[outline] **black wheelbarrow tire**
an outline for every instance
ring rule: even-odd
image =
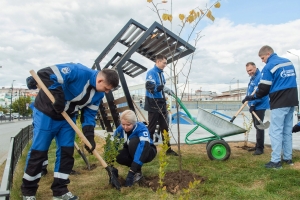
[[[217,160],[222,161],[226,160],[230,157],[231,151],[230,147],[227,142],[226,142],[223,140],[212,140],[214,141],[210,141],[207,146],[207,151],[208,157],[212,160]]]
[[[209,145],[211,141],[208,141],[206,144],[206,151],[208,149],[208,145]]]

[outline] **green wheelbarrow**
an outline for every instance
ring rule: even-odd
[[[176,95],[172,94],[172,95],[176,100],[180,106],[185,112],[190,119],[194,122],[196,126],[191,130],[187,134],[185,138],[186,145],[187,144],[193,145],[191,144],[207,143],[206,148],[208,157],[212,160],[226,160],[230,157],[231,151],[230,147],[227,142],[222,138],[226,137],[244,133],[248,131],[232,123],[205,110],[201,108],[198,108],[198,114],[196,119],[192,117],[190,113],[181,101]],[[189,139],[189,137],[200,127],[204,129],[212,135],[212,136],[195,139]]]

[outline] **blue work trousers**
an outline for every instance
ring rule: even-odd
[[[272,151],[271,156],[271,161],[273,162],[277,162],[281,161],[281,155],[283,155],[283,159],[286,160],[291,160],[292,158],[292,135],[293,117],[294,107],[285,107],[283,108],[272,109],[271,112],[271,123],[269,133],[271,144]]]
[[[74,157],[73,159],[74,147],[75,132],[66,120],[55,120],[36,109],[34,109],[34,120],[33,125],[34,127],[33,132],[34,130],[32,145],[28,154],[25,168],[25,172],[23,177],[21,189],[24,196],[34,196],[38,188],[38,183],[41,177],[42,167],[45,160],[47,161],[48,149],[54,137],[56,141],[56,159],[54,171],[54,180],[52,184],[51,188],[53,192],[53,196],[59,196],[64,194],[68,192],[67,184],[70,183],[69,176],[74,164]],[[75,122],[75,116],[72,120]]]

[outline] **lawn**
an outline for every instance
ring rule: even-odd
[[[229,144],[231,148],[231,157],[226,161],[210,161],[206,153],[206,144],[186,145],[182,145],[183,170],[188,170],[196,174],[206,178],[207,179],[190,192],[190,199],[202,199],[206,200],[216,199],[220,200],[225,199],[281,199],[299,199],[300,195],[300,151],[293,150],[293,159],[295,163],[293,166],[283,165],[283,168],[278,170],[272,169],[265,169],[264,166],[270,159],[271,148],[267,146],[263,155],[253,156],[252,153],[242,149],[244,142],[233,142]],[[80,173],[79,175],[70,175],[71,182],[69,186],[69,190],[84,200],[115,199],[129,200],[136,199],[159,199],[159,195],[147,187],[142,187],[135,185],[130,188],[122,188],[120,192],[108,185],[108,178],[107,173],[96,159],[92,155],[88,156],[89,162],[97,167],[90,171],[86,170],[86,166],[80,156],[75,151],[75,165],[73,169]],[[48,169],[49,173],[41,179],[37,195],[37,199],[52,199],[52,193],[50,188],[53,178],[52,178],[55,155],[55,143],[53,143],[49,152],[49,164]],[[20,186],[25,162],[26,153],[23,153],[14,176],[14,182],[11,194],[11,199],[16,200],[21,198]],[[144,165],[143,170],[144,176],[149,177],[157,176],[159,164],[157,156],[151,163]],[[178,157],[169,157],[167,171],[178,171]],[[116,165],[119,170],[119,174],[125,179],[128,169],[127,167]],[[101,138],[97,138],[97,149],[102,155],[101,148],[105,142]],[[181,194],[179,191],[176,195],[168,194],[168,199],[179,199]],[[176,150],[176,146],[171,148]],[[2,165],[0,170],[3,171]]]

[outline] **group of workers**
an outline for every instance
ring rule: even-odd
[[[282,168],[282,163],[285,163],[289,165],[293,165],[292,156],[292,132],[296,132],[300,130],[300,124],[296,124],[293,128],[293,114],[295,110],[295,106],[298,106],[298,95],[295,69],[291,61],[285,58],[279,57],[270,46],[266,45],[259,50],[258,55],[265,64],[261,72],[256,67],[253,62],[248,62],[246,65],[246,71],[251,77],[248,87],[247,96],[243,99],[242,103],[248,101],[249,109],[251,113],[255,112],[262,121],[264,118],[265,110],[270,108],[271,112],[271,119],[269,133],[272,151],[270,161],[264,165],[267,168],[273,168],[277,169]],[[261,155],[264,150],[264,130],[259,130],[256,126],[260,122],[252,115],[257,132],[256,135],[256,146],[250,150],[255,150],[254,155]]]
[[[28,154],[21,187],[21,191],[23,195],[23,200],[36,200],[36,194],[45,163],[48,158],[48,152],[51,142],[55,137],[56,145],[56,159],[54,171],[54,179],[51,187],[53,194],[53,200],[77,200],[79,197],[70,192],[66,186],[70,183],[69,176],[75,163],[73,158],[74,148],[75,132],[69,123],[63,117],[62,112],[66,112],[75,123],[77,114],[80,109],[81,115],[80,119],[82,126],[82,130],[84,135],[91,144],[91,148],[85,145],[88,152],[92,153],[96,146],[94,138],[95,118],[101,101],[105,94],[118,86],[119,82],[119,77],[116,71],[111,69],[93,70],[81,64],[69,63],[55,65],[41,69],[37,73],[42,81],[56,99],[53,104],[42,89],[40,90],[35,100],[33,108],[33,142]],[[158,152],[153,144],[153,136],[156,124],[159,123],[160,129],[168,131],[167,111],[166,107],[165,92],[169,92],[169,90],[164,89],[165,79],[162,73],[167,64],[166,57],[162,55],[158,55],[153,69],[149,70],[147,74],[145,108],[148,112],[148,118],[149,122],[148,127],[143,123],[137,121],[136,114],[130,110],[123,111],[120,117],[121,124],[116,130],[114,134],[127,139],[116,158],[117,163],[130,167],[126,179],[125,186],[131,186],[143,177],[141,169],[142,165],[153,160]],[[29,89],[37,89],[37,81],[32,77],[28,77],[26,81]],[[172,150],[168,142],[169,148],[165,154],[178,156],[178,154]]]
[[[51,142],[55,137],[57,148],[53,182],[51,187],[54,200],[76,200],[80,198],[70,192],[66,185],[70,183],[69,176],[74,164],[74,146],[75,132],[61,114],[64,110],[75,123],[77,111],[81,111],[82,132],[91,144],[91,148],[84,146],[90,153],[95,149],[96,145],[94,138],[95,117],[101,101],[105,94],[118,86],[119,80],[117,72],[111,69],[104,69],[100,71],[90,69],[81,64],[68,63],[59,64],[44,68],[38,71],[38,75],[55,98],[54,104],[41,89],[34,102],[33,115],[34,135],[32,145],[28,154],[21,189],[23,196],[23,200],[35,200],[39,181],[42,175],[43,164],[47,158],[48,150]],[[292,165],[292,132],[300,131],[300,124],[293,126],[293,117],[294,107],[298,105],[298,96],[295,70],[293,64],[287,59],[278,56],[270,46],[263,46],[258,54],[262,61],[266,64],[261,73],[252,61],[246,64],[246,70],[250,77],[247,94],[242,103],[248,102],[250,113],[255,112],[263,121],[266,109],[271,109],[271,124],[269,132],[272,150],[271,159],[264,167],[269,168],[282,168],[282,162]],[[146,90],[144,108],[148,113],[149,126],[137,121],[135,113],[130,110],[123,111],[120,117],[121,124],[116,130],[114,134],[127,140],[116,158],[117,163],[130,167],[126,179],[125,186],[131,186],[142,178],[142,165],[153,160],[158,152],[153,144],[153,136],[158,123],[160,129],[168,131],[168,110],[166,100],[166,93],[172,95],[172,91],[165,86],[166,81],[162,72],[167,65],[167,58],[163,55],[156,55],[155,66],[146,73]],[[264,150],[264,131],[257,128],[258,121],[253,115],[254,125],[257,130],[256,137],[256,143],[253,155],[261,155]],[[27,81],[28,89],[36,89],[37,82],[30,76]],[[179,156],[171,148],[170,142],[166,155]]]

